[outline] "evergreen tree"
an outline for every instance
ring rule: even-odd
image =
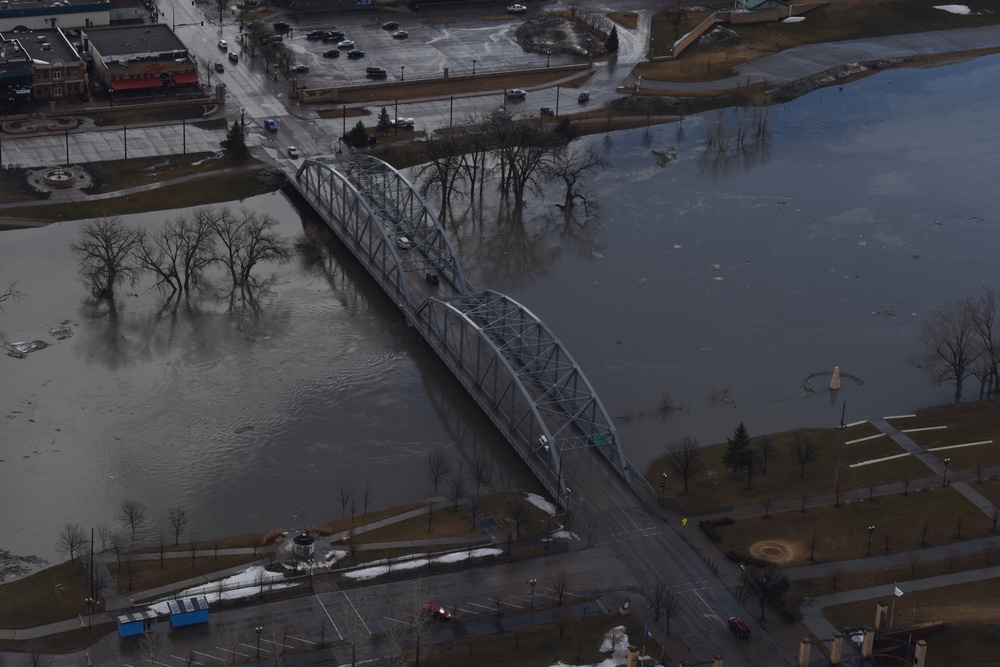
[[[605,44],[606,49],[608,53],[613,54],[617,52],[619,48],[619,40],[616,26],[613,26],[610,34]]]
[[[250,152],[246,145],[242,126],[239,121],[235,121],[230,129],[228,130],[226,139],[222,142],[222,146],[228,151],[229,159],[235,163],[241,163],[246,161],[250,156]]]
[[[386,134],[391,130],[392,124],[387,109],[383,106],[377,120],[377,128],[379,132]]]
[[[359,120],[355,126],[348,132],[346,139],[348,143],[356,147],[361,147],[367,142],[367,136],[363,122]]]
[[[739,425],[735,430],[732,438],[727,438],[728,446],[726,452],[723,457],[723,462],[726,467],[734,472],[738,472],[746,466],[747,452],[751,443],[751,439],[745,426],[741,420]]]

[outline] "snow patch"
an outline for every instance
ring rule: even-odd
[[[628,636],[625,630],[624,626],[617,626],[606,633],[601,643],[600,652],[605,653],[611,653],[610,657],[590,667],[614,667],[627,663]],[[550,667],[581,667],[579,666],[572,666],[562,662],[558,662]]]
[[[264,592],[295,586],[294,583],[274,584],[276,580],[284,579],[284,575],[268,571],[261,566],[252,566],[246,570],[218,581],[204,584],[184,590],[169,597],[164,598],[149,605],[151,609],[162,615],[169,614],[168,600],[171,600],[201,595],[206,597],[210,605],[222,600],[230,600],[249,597],[259,594],[263,588]]]
[[[527,501],[534,506],[549,515],[554,517],[556,514],[556,510],[554,504],[539,495],[532,493],[527,493],[526,496]]]
[[[357,580],[370,580],[388,574],[392,571],[409,570],[427,566],[429,560],[425,557],[417,557],[409,560],[397,561],[390,564],[386,561],[382,561],[379,565],[343,573],[345,578]],[[474,558],[494,557],[502,554],[502,549],[490,547],[492,548],[481,548],[470,551],[455,552],[432,558],[431,563],[449,563],[460,562]]]
[[[942,10],[950,13],[964,15],[968,15],[972,12],[969,7],[964,5],[942,5],[933,7],[936,9]]]

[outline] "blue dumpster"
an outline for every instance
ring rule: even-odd
[[[170,612],[170,623],[173,628],[209,622],[209,606],[206,596],[196,596],[192,597],[169,601],[168,604]]]
[[[157,613],[150,609],[145,609],[125,613],[117,616],[118,631],[121,638],[132,636],[140,635],[149,630],[155,630],[158,626]]]

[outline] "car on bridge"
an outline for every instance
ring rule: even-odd
[[[514,4],[507,7],[507,11],[511,13],[522,13],[527,11],[527,7],[523,5],[519,4]]]
[[[294,159],[299,157],[299,152],[295,146],[288,146],[287,150],[289,157]]]
[[[425,272],[425,278],[426,282],[430,285],[439,285],[439,278],[437,272]]]
[[[399,249],[404,250],[408,250],[412,249],[413,245],[412,241],[408,237],[404,236],[399,236],[396,240],[396,244]]]

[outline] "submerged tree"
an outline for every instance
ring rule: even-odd
[[[80,259],[82,277],[94,296],[100,299],[113,299],[115,289],[123,283],[134,284],[139,280],[143,271],[135,256],[135,251],[140,242],[141,236],[138,231],[128,228],[117,218],[101,218],[84,224],[81,229],[79,240],[71,245],[71,249]]]
[[[920,324],[919,340],[925,348],[919,363],[928,375],[932,383],[937,385],[954,384],[954,399],[956,404],[961,402],[963,384],[972,373],[973,365],[982,353],[977,341],[977,333],[973,318],[974,306],[971,299],[966,298],[948,303],[933,312]]]
[[[567,212],[573,209],[577,200],[581,201],[586,211],[598,203],[588,197],[579,190],[579,184],[583,177],[593,171],[610,167],[611,162],[601,156],[595,148],[591,146],[586,149],[581,149],[577,147],[566,146],[561,149],[554,151],[551,161],[545,167],[546,176],[553,181],[561,181],[565,187],[565,194],[563,208]]]
[[[221,247],[215,258],[224,265],[230,273],[233,287],[246,286],[257,282],[252,272],[259,263],[269,261],[283,263],[289,260],[291,256],[289,245],[275,230],[278,222],[272,216],[244,208],[236,215],[229,209],[225,208],[217,213],[207,212],[211,227],[220,241]]]

